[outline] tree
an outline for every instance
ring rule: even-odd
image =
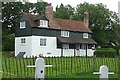
[[[107,42],[108,44],[111,40],[115,39],[115,36],[113,36],[115,29],[114,31],[114,27],[116,27],[117,22],[118,24],[117,18],[118,20],[117,15],[115,12],[111,11],[108,9],[107,9],[106,5],[101,4],[103,3],[95,4],[90,4],[86,2],[85,3],[77,5],[77,6],[74,18],[76,20],[83,20],[84,16],[84,11],[87,9],[89,13],[89,26],[90,28],[93,32],[93,39],[97,41],[99,46],[105,47],[106,44],[107,46]]]
[[[54,12],[54,16],[57,18],[69,19],[70,18],[74,15],[74,8],[71,8],[73,7],[69,5],[65,6],[62,4],[61,4],[59,8],[57,5],[56,10],[56,12]]]

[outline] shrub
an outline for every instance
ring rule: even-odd
[[[96,57],[115,57],[117,52],[116,51],[115,49],[111,48],[99,48],[101,49],[96,49],[96,52],[95,50],[94,55],[96,55]]]

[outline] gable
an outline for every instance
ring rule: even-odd
[[[39,19],[42,20],[47,20],[48,22],[48,19],[44,16],[43,16]]]

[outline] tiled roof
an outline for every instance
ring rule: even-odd
[[[89,32],[92,33],[92,31],[86,26],[84,22],[83,22],[72,20],[67,19],[53,18],[53,19],[49,21],[49,28],[54,29],[66,30],[73,31],[85,32]],[[23,13],[23,15],[27,17],[28,21],[28,23],[29,21],[32,27],[36,27],[40,25],[36,24],[35,20],[36,21],[39,21],[42,16],[38,15],[34,15],[29,13]]]
[[[97,44],[97,42],[92,39],[88,38],[80,38],[76,37],[78,38],[68,37],[59,37],[57,38],[59,43],[65,43],[69,44],[67,43],[72,44]]]

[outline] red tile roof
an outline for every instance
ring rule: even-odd
[[[84,32],[88,32],[92,33],[92,31],[86,26],[84,22],[74,20],[64,19],[57,18],[53,18],[53,19],[49,21],[49,28],[52,29],[57,29],[64,30],[75,31]],[[41,16],[39,15],[35,15],[28,13],[23,13],[23,15],[27,17],[28,21],[31,25],[33,27],[37,27],[35,21],[39,20],[37,21],[39,21]]]

